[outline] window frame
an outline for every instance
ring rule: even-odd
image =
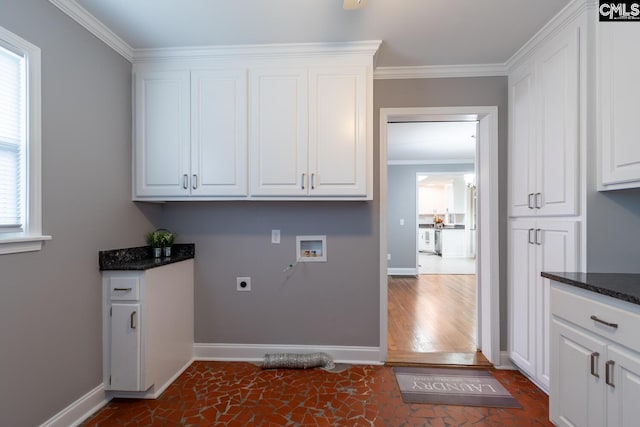
[[[42,234],[42,195],[41,170],[41,49],[0,26],[0,40],[4,44],[12,47],[24,55],[26,66],[26,156],[25,193],[26,206],[24,214],[24,228],[23,232],[7,233],[0,233],[0,255],[41,250],[44,242],[52,237]]]

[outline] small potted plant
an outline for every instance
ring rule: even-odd
[[[162,236],[162,246],[163,256],[168,257],[172,256],[171,255],[171,247],[173,244],[175,239],[175,235],[172,233],[166,230],[161,230]]]
[[[147,242],[151,247],[154,258],[159,258],[162,254],[162,249],[164,241],[162,232],[158,231],[149,232],[146,236]]]

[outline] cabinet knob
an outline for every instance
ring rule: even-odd
[[[311,188],[312,190],[315,189],[315,173],[312,173],[311,176]]]
[[[304,190],[305,188],[305,175],[307,174],[303,173],[301,175],[301,189]]]
[[[185,174],[183,176],[183,189],[188,189],[188,176],[189,175]]]
[[[535,229],[534,228],[530,228],[528,231],[528,243],[531,244],[535,244],[535,237],[532,237],[532,234],[535,233]]]
[[[537,192],[539,193],[535,193],[535,208],[537,209],[541,209],[541,193]]]
[[[534,209],[534,200],[533,202],[534,193],[529,193],[528,196],[528,208],[530,209]]]
[[[133,311],[130,316],[130,325],[131,329],[136,329],[135,318],[137,312],[135,311]]]
[[[194,174],[192,176],[192,189],[197,189],[198,185],[198,181],[197,176],[198,175]]]

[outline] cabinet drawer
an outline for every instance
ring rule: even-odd
[[[629,348],[636,348],[640,342],[640,306],[629,303],[609,297],[593,293],[580,289],[552,282],[551,297],[551,312],[553,316],[557,316],[599,335]],[[603,322],[616,325],[611,327]]]
[[[109,281],[109,294],[111,300],[139,300],[139,277],[112,277]]]

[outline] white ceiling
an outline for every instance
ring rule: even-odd
[[[475,163],[476,133],[476,121],[472,122],[415,122],[389,123],[387,127],[388,163],[440,164],[463,163]]]
[[[342,0],[77,0],[50,0],[55,3],[68,3],[82,6],[133,49],[250,44],[354,41],[359,40],[383,40],[377,59],[377,67],[479,64],[503,64],[561,9],[571,0],[368,0],[365,8],[350,11],[342,10]]]

